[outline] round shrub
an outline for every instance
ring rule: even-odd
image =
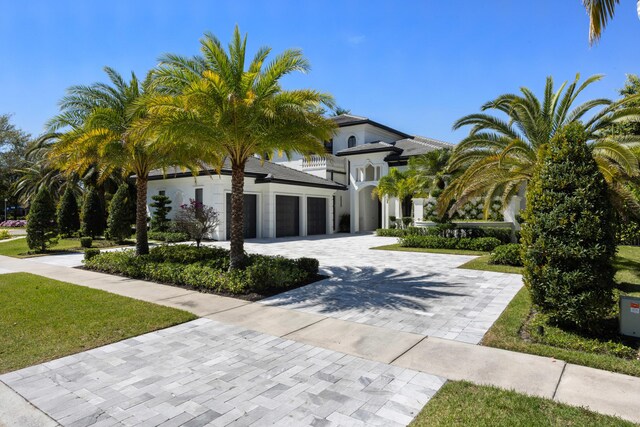
[[[84,251],[84,260],[90,260],[100,254],[100,250],[96,248],[89,248]]]
[[[559,325],[574,327],[585,331],[596,332],[601,329],[602,319],[609,316],[613,308],[614,270],[612,264],[615,253],[614,211],[609,200],[607,184],[598,167],[586,142],[585,132],[581,124],[573,123],[558,132],[546,148],[530,182],[527,193],[527,207],[524,214],[525,222],[522,229],[524,275],[524,284],[529,288],[533,303]]]
[[[93,239],[90,237],[81,237],[80,239],[80,243],[81,247],[86,248],[91,248],[92,246]]]
[[[307,277],[311,278],[317,275],[319,270],[319,261],[314,258],[303,257],[296,260],[296,263],[299,268],[306,272]]]
[[[495,247],[493,251],[490,256],[489,264],[494,264],[514,266],[522,266],[522,262],[521,253],[522,249],[520,244],[507,244]]]

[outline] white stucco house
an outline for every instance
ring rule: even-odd
[[[401,216],[401,201],[385,199],[381,201],[372,197],[372,192],[381,177],[386,175],[392,167],[407,168],[407,158],[452,145],[441,141],[410,135],[366,118],[349,114],[333,117],[338,127],[333,139],[325,143],[326,155],[305,159],[301,156],[289,158],[275,156],[271,162],[252,159],[248,162],[245,171],[245,238],[265,238],[322,234],[331,234],[339,230],[340,218],[349,214],[350,232],[372,231],[380,227],[388,227],[389,216]],[[154,171],[150,177],[148,189],[148,205],[152,202],[151,197],[157,194],[164,194],[172,200],[172,214],[191,198],[214,207],[220,214],[220,225],[212,237],[218,240],[227,240],[229,236],[231,180],[229,167],[225,166],[219,175],[214,171],[203,171],[196,178],[189,172],[174,170],[168,172]]]

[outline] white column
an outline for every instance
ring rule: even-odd
[[[353,186],[350,191],[350,201],[351,207],[350,211],[351,233],[357,233],[359,230],[359,195],[357,189]]]
[[[388,217],[389,215],[388,210],[389,212],[388,196],[384,195],[381,201],[382,208],[381,211],[382,218],[381,220],[382,228],[389,228],[389,222]]]
[[[299,198],[301,206],[300,207],[300,236],[307,236],[307,221],[308,217],[307,214],[307,195],[301,195]]]
[[[424,205],[425,199],[421,198],[414,198],[412,201],[414,208],[414,216],[413,218],[414,224],[418,221],[422,221],[424,216]]]

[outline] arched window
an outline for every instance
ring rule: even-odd
[[[348,148],[351,148],[356,146],[356,137],[352,135],[348,139]]]

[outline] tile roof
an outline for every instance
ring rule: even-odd
[[[392,152],[401,153],[403,149],[395,147],[393,143],[388,143],[379,141],[377,142],[367,143],[359,145],[349,148],[341,150],[336,153],[336,156],[344,156],[362,154],[377,152]]]

